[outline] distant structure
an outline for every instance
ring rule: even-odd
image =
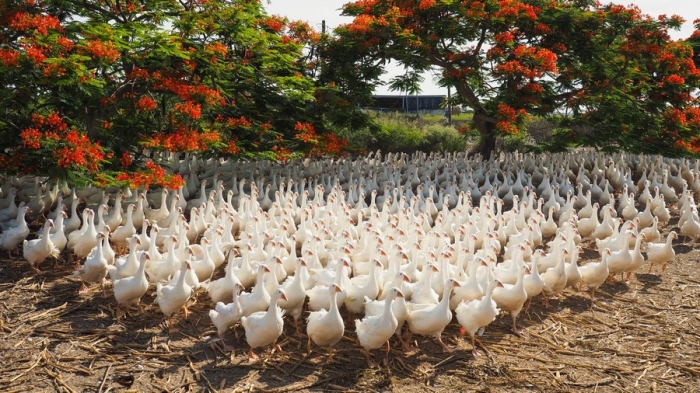
[[[440,111],[444,110],[443,104],[446,98],[445,95],[373,95],[374,105],[367,109],[390,112],[410,112],[414,113],[419,112]]]

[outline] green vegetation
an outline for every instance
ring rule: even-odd
[[[469,146],[469,141],[466,135],[460,133],[455,125],[446,125],[444,117],[437,115],[422,115],[418,116],[401,113],[381,113],[371,112],[370,116],[374,123],[374,127],[369,127],[359,130],[337,132],[339,136],[346,138],[350,141],[353,150],[358,152],[376,150],[411,153],[417,151],[447,151],[451,152],[466,151]],[[459,118],[468,123],[468,114],[461,114]]]

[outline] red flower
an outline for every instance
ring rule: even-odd
[[[176,103],[174,106],[174,111],[179,112],[188,116],[192,119],[199,119],[201,116],[201,105],[194,103],[191,101],[186,101],[183,103]]]
[[[435,0],[421,0],[421,2],[419,4],[419,9],[421,10],[425,10],[430,8],[435,5]]]
[[[132,162],[132,158],[129,152],[127,151],[125,151],[122,155],[120,159],[121,166],[124,168],[128,168],[130,166]]]
[[[20,55],[20,53],[10,48],[0,50],[0,63],[5,67],[11,67],[13,68],[18,66]]]
[[[305,123],[297,122],[294,127],[294,128],[297,133],[294,138],[307,143],[317,144],[318,142],[313,125],[309,123]]]
[[[500,45],[505,46],[509,44],[514,41],[514,36],[510,31],[506,31],[506,32],[499,33],[495,35],[495,41],[497,45]]]
[[[21,131],[21,137],[23,146],[29,149],[38,149],[41,147],[41,143],[42,133],[38,129],[34,128],[28,128]]]
[[[115,62],[119,56],[119,52],[111,41],[104,42],[97,40],[93,40],[91,41],[87,41],[85,45],[85,50],[92,58],[97,60],[101,59],[105,59],[111,63]]]
[[[142,96],[136,103],[136,107],[138,110],[145,111],[150,111],[156,108],[157,104],[155,100],[149,96]]]
[[[685,79],[682,77],[676,74],[671,74],[673,75],[669,75],[666,79],[666,82],[672,85],[682,85],[685,83]]]

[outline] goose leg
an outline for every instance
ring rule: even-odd
[[[309,354],[311,353],[311,349],[312,343],[311,337],[308,337],[307,344],[307,354]]]
[[[223,334],[218,335],[222,343],[224,351],[229,352],[233,352],[235,349],[235,347],[227,344],[225,340],[225,335]]]
[[[413,333],[409,330],[411,329],[407,329],[406,333],[405,338],[404,338],[406,342],[410,344],[412,337]]]
[[[248,357],[249,363],[252,363],[260,359],[259,358],[253,351],[253,348],[251,347],[248,353]]]
[[[523,335],[522,334],[522,330],[521,332],[517,327],[517,314],[511,314],[513,324],[511,331],[512,329],[512,332],[519,336]]]
[[[396,335],[400,343],[401,343],[402,349],[405,353],[411,352],[413,349],[407,341],[403,339],[402,335],[400,331],[399,331],[395,333],[397,334]]]
[[[455,349],[451,348],[444,343],[441,338],[441,334],[440,332],[437,336],[437,339],[439,343],[443,349],[443,352],[450,353],[454,351],[454,350]]]
[[[333,362],[334,354],[334,349],[331,347],[329,347],[327,358],[327,363],[329,363]]]
[[[476,343],[478,341],[474,335],[471,335],[472,347],[473,345],[472,353],[474,357],[478,357],[483,355],[482,351],[481,351],[477,348]],[[482,347],[483,347],[483,343],[479,342]]]
[[[387,340],[385,344],[385,358],[384,356],[385,364],[387,365],[389,364],[389,360],[390,346],[389,340]]]
[[[85,284],[86,283],[81,281],[81,286],[79,290],[80,295],[81,294],[86,293],[90,290],[89,289]]]
[[[37,276],[38,275],[42,275],[45,273],[41,271],[41,270],[34,266],[31,266],[31,268]]]
[[[184,319],[187,319],[190,314],[190,312],[185,304],[181,309],[181,313],[182,313]]]
[[[299,320],[297,319],[293,319],[295,327],[295,332],[294,336],[300,338],[304,336],[300,328]]]
[[[376,362],[373,361],[371,357],[372,356],[370,352],[367,350],[363,348],[362,351],[365,356],[367,361],[368,367],[372,368],[376,368],[377,366]]]

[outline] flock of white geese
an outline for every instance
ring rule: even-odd
[[[465,154],[372,154],[354,159],[303,160],[284,164],[168,156],[169,169],[186,177],[186,185],[176,191],[73,189],[35,177],[11,178],[4,182],[0,202],[0,246],[14,256],[21,248],[23,260],[38,274],[45,259],[57,263],[60,253],[75,261],[83,293],[89,283],[100,283],[104,294],[109,276],[119,319],[134,305],[142,312],[141,298],[154,286],[155,302],[168,323],[180,310],[186,319],[194,293],[205,290],[211,300],[211,319],[226,350],[233,349],[225,342],[228,329],[242,324],[251,360],[257,358],[252,349],[277,345],[286,316],[301,336],[304,316],[309,352],[313,344],[331,349],[352,325],[369,364],[374,366],[371,350],[387,346],[394,335],[405,351],[411,350],[412,334],[435,337],[445,351],[451,351],[440,336],[454,317],[471,339],[474,355],[479,355],[477,336],[502,312],[510,313],[516,334],[518,314],[539,294],[545,303],[569,287],[589,289],[592,302],[597,288],[609,281],[628,279],[637,269],[665,268],[675,257],[672,241],[679,236],[700,237],[700,222],[694,197],[700,190],[700,161],[625,154],[606,156],[590,150],[571,154],[502,154],[487,160],[468,159]],[[597,250],[601,256],[581,265],[582,246]],[[660,230],[671,220],[670,208],[677,209],[678,222],[665,237]],[[42,227],[30,240],[28,222],[46,218]],[[340,311],[344,306],[349,320],[344,321]]]

